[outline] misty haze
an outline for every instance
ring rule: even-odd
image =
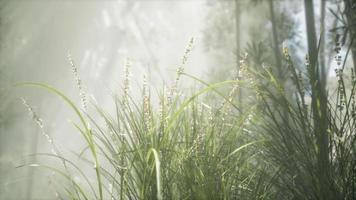
[[[291,199],[352,200],[356,197],[356,0],[95,0],[0,0],[0,200],[53,200],[57,199],[92,200],[190,199],[195,200],[235,199],[282,200]]]

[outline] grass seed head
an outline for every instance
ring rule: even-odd
[[[145,128],[148,130],[150,130],[151,126],[151,121],[150,112],[150,96],[148,87],[147,80],[146,76],[144,74],[143,81],[143,108],[144,116]]]
[[[123,102],[125,106],[128,102],[128,98],[130,86],[130,77],[131,73],[130,72],[131,64],[131,60],[128,58],[126,58],[124,66],[125,66],[124,69],[124,74],[123,91]]]
[[[58,151],[51,136],[45,131],[45,129],[43,121],[38,115],[33,108],[27,101],[25,98],[21,98],[23,104],[27,109],[32,118],[38,126],[40,129],[41,134],[44,136],[51,146],[51,150],[54,155],[59,155],[58,152]]]
[[[186,64],[188,60],[189,55],[193,48],[194,40],[194,38],[191,38],[191,39],[189,42],[184,54],[182,58],[181,64],[177,69],[176,74],[176,78],[174,83],[171,88],[169,95],[167,96],[167,100],[168,104],[170,104],[172,103],[172,99],[177,95],[177,89],[179,81],[181,76],[184,72],[184,69]]]
[[[72,68],[72,71],[76,81],[76,84],[79,90],[79,93],[83,109],[86,110],[87,110],[87,101],[86,94],[84,90],[82,82],[79,75],[77,66],[76,66],[72,57],[70,53],[68,51],[68,60]]]

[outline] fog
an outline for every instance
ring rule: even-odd
[[[235,66],[237,61],[235,36],[236,30],[232,1],[188,0],[165,1],[161,0],[134,1],[116,0],[97,1],[93,0],[75,0],[53,1],[36,0],[24,1],[17,0],[13,1],[1,0],[0,5],[0,81],[1,85],[0,102],[0,199],[55,199],[57,185],[53,181],[53,172],[44,170],[18,166],[39,161],[56,165],[61,164],[38,157],[29,156],[30,154],[51,152],[51,145],[36,123],[21,99],[25,99],[43,121],[44,129],[64,156],[75,159],[74,152],[78,152],[85,147],[84,141],[70,121],[78,121],[71,109],[58,97],[41,89],[15,85],[22,82],[36,82],[49,84],[60,90],[80,106],[81,98],[70,61],[72,59],[77,69],[89,106],[87,112],[96,115],[92,105],[99,105],[110,113],[114,107],[113,98],[115,94],[122,95],[125,63],[128,59],[131,63],[131,74],[132,96],[139,98],[144,75],[153,91],[173,84],[184,53],[192,37],[194,41],[192,51],[185,66],[185,72],[210,82],[218,80],[235,78]],[[249,43],[258,37],[267,42],[266,48],[271,48],[271,25],[269,21],[269,12],[267,4],[251,4],[246,0],[240,4],[245,6],[241,12],[239,33],[241,55],[247,48]],[[284,44],[294,51],[297,61],[302,62],[306,49],[303,6],[286,1],[282,1],[275,9],[289,11],[294,29],[289,31],[287,26],[280,34],[280,49]],[[189,94],[191,87],[197,85],[195,81],[185,77],[180,87]],[[273,58],[267,56],[263,61],[267,63],[274,64]],[[315,11],[321,6],[317,2]]]
[[[143,75],[149,76],[149,81],[151,85],[171,84],[177,69],[189,40],[194,37],[196,43],[186,71],[193,74],[205,74],[208,70],[206,61],[207,56],[203,53],[202,38],[203,21],[207,10],[205,1],[196,1],[61,1],[1,1],[1,77],[3,88],[1,120],[5,121],[1,127],[1,155],[0,159],[1,177],[1,199],[22,199],[31,196],[35,198],[46,198],[43,189],[48,179],[43,172],[36,172],[39,181],[30,181],[35,178],[28,171],[34,169],[16,169],[15,167],[21,164],[28,154],[39,152],[49,152],[49,145],[46,139],[40,132],[27,110],[22,104],[20,97],[26,98],[44,122],[46,131],[52,136],[55,143],[59,145],[64,152],[81,148],[83,141],[70,124],[69,120],[73,116],[70,109],[54,96],[43,91],[31,88],[14,88],[12,84],[26,81],[47,83],[54,86],[62,91],[76,102],[80,102],[79,94],[71,66],[68,60],[69,53],[77,67],[90,102],[95,101],[107,108],[112,108],[112,94],[121,92],[122,86],[122,80],[124,71],[125,59],[129,58],[132,63],[132,86],[141,86]],[[28,187],[35,191],[32,195]]]

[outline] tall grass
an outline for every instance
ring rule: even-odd
[[[290,77],[286,80],[281,81],[278,74],[274,73],[272,69],[265,67],[257,70],[251,69],[247,72],[253,81],[250,87],[258,99],[258,116],[253,127],[255,134],[267,141],[261,147],[262,153],[260,159],[268,164],[267,175],[271,177],[271,183],[274,187],[274,199],[355,199],[355,157],[355,132],[354,113],[355,89],[355,75],[352,70],[351,88],[346,91],[345,82],[343,78],[343,68],[341,62],[337,62],[338,86],[336,91],[330,91],[328,96],[320,84],[322,80],[318,74],[317,63],[312,67],[307,56],[305,67],[295,67],[287,49],[284,49],[285,61]],[[339,55],[335,56],[339,59]]]
[[[34,86],[48,90],[63,99],[78,117],[80,124],[73,123],[87,145],[83,151],[77,153],[78,157],[94,167],[96,180],[92,180],[90,173],[84,173],[78,165],[62,157],[58,154],[47,155],[64,161],[64,169],[38,164],[31,164],[30,166],[50,168],[65,178],[74,187],[65,187],[62,198],[82,199],[234,199],[239,197],[254,198],[265,193],[265,188],[260,187],[259,175],[262,170],[256,163],[254,157],[258,152],[256,145],[261,142],[248,137],[251,117],[255,111],[253,106],[244,113],[239,113],[238,108],[233,99],[239,80],[230,80],[213,84],[209,84],[197,78],[184,73],[184,65],[191,47],[188,47],[182,61],[182,66],[177,69],[177,78],[170,89],[157,92],[158,105],[154,105],[151,100],[153,95],[148,82],[144,80],[141,99],[133,99],[130,94],[129,63],[125,68],[125,78],[123,88],[123,95],[113,95],[113,102],[114,114],[109,114],[98,105],[92,104],[100,118],[89,115],[61,92],[49,85],[37,83],[24,83],[25,86]],[[179,82],[181,78],[188,78],[201,83],[201,89],[190,94],[180,95],[179,88]],[[68,171],[76,171],[75,176],[81,176],[80,180],[74,179]],[[80,80],[75,66],[71,60],[77,82]],[[221,88],[231,88],[230,92],[225,96]],[[81,90],[80,95],[84,96]]]
[[[291,78],[281,78],[281,74],[266,66],[258,67],[249,66],[248,57],[242,59],[239,76],[243,76],[243,80],[229,80],[211,84],[183,72],[190,48],[188,47],[172,87],[153,94],[148,82],[144,80],[141,99],[134,99],[130,94],[129,68],[131,64],[126,64],[122,95],[113,95],[113,112],[103,110],[100,105],[92,104],[100,118],[87,114],[86,109],[82,110],[63,93],[48,85],[36,83],[25,83],[25,85],[43,88],[62,98],[75,113],[79,120],[79,124],[73,123],[87,145],[77,156],[90,166],[94,166],[95,180],[90,174],[85,172],[75,163],[57,154],[47,156],[60,159],[64,168],[57,168],[36,164],[32,166],[49,168],[65,178],[73,187],[65,187],[62,198],[79,199],[323,199],[327,193],[327,199],[355,199],[356,183],[355,126],[356,114],[355,89],[356,81],[354,72],[352,72],[351,88],[347,89],[342,73],[343,67],[338,66],[338,86],[336,92],[321,93],[322,88],[314,85],[322,80],[313,70],[307,58],[305,67],[295,67],[287,49],[284,49],[285,63]],[[179,90],[180,79],[189,79],[201,84],[200,89],[183,95]],[[243,108],[241,113],[241,103],[236,96],[241,87],[245,87]],[[155,94],[159,102],[151,101]],[[73,179],[72,170],[79,179]],[[320,123],[326,128],[321,130]],[[76,80],[80,80],[76,71]],[[81,90],[80,96],[85,96]]]

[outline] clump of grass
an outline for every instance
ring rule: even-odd
[[[73,187],[64,189],[66,197],[73,199],[321,199],[326,196],[332,199],[354,199],[356,195],[356,170],[355,137],[356,121],[355,72],[351,71],[351,88],[347,88],[340,59],[337,54],[337,66],[338,86],[335,92],[327,93],[325,85],[321,85],[322,79],[318,73],[318,66],[306,57],[305,67],[296,67],[287,48],[282,49],[285,57],[284,63],[291,77],[287,78],[275,73],[271,67],[262,66],[254,67],[246,55],[242,60],[239,75],[244,77],[211,84],[183,72],[192,45],[192,40],[183,56],[182,65],[178,67],[176,80],[170,88],[157,92],[158,106],[153,102],[149,83],[144,76],[141,99],[134,99],[130,94],[130,62],[126,61],[122,95],[115,95],[113,99],[114,114],[109,114],[98,105],[92,104],[100,119],[81,110],[71,100],[58,90],[48,85],[35,83],[25,84],[47,89],[62,98],[76,114],[81,124],[73,123],[87,144],[87,148],[78,153],[78,158],[94,167],[96,179],[91,180],[90,176],[79,168],[77,164],[62,157],[57,153],[51,156],[61,159],[65,170],[46,166],[64,177]],[[189,78],[201,84],[201,88],[191,94],[179,95],[179,81],[183,78]],[[236,98],[237,91],[244,87],[244,103],[240,98]],[[80,179],[73,179],[74,173],[69,173],[68,165]],[[85,156],[86,151],[90,151],[90,157]],[[78,75],[75,70],[75,77],[80,80]],[[83,88],[79,80],[79,89]]]
[[[353,199],[355,195],[355,147],[354,120],[352,116],[352,101],[356,82],[352,81],[352,86],[347,93],[338,56],[338,84],[337,91],[327,96],[323,87],[316,87],[321,81],[321,77],[315,74],[307,56],[305,66],[307,73],[302,72],[303,67],[295,67],[287,49],[284,49],[285,61],[291,75],[286,81],[282,81],[269,68],[249,69],[249,73],[253,75],[255,82],[250,88],[255,91],[258,98],[259,110],[257,120],[253,121],[255,134],[266,140],[261,149],[263,153],[258,160],[266,165],[266,174],[270,179],[274,189],[270,190],[272,199],[321,199],[325,194],[331,199]],[[328,190],[324,191],[325,185]]]
[[[265,193],[265,188],[259,187],[260,183],[257,175],[263,171],[254,162],[253,157],[258,151],[255,147],[258,142],[248,137],[247,132],[249,121],[247,116],[255,111],[253,108],[244,114],[226,114],[221,118],[222,108],[213,103],[219,99],[224,101],[224,109],[228,112],[237,108],[232,99],[234,91],[225,95],[217,89],[231,84],[236,85],[238,81],[234,80],[211,84],[206,83],[195,77],[185,74],[183,67],[187,61],[187,57],[192,47],[192,40],[183,57],[182,66],[178,68],[177,77],[167,97],[165,89],[158,93],[159,101],[158,110],[152,105],[148,82],[144,79],[142,99],[133,99],[130,94],[128,76],[128,63],[125,68],[125,76],[122,97],[114,96],[115,115],[110,115],[98,105],[93,105],[102,122],[82,111],[67,97],[62,93],[49,85],[34,83],[25,84],[47,89],[62,98],[76,114],[80,120],[80,124],[73,123],[87,144],[87,148],[78,153],[79,158],[95,168],[96,179],[91,181],[88,174],[82,172],[77,164],[66,159],[82,182],[72,178],[73,174],[68,173],[58,168],[50,168],[73,183],[73,187],[67,188],[63,196],[73,199],[216,199],[253,198]],[[179,81],[183,76],[190,77],[202,83],[202,88],[189,97],[181,97],[177,93]],[[214,98],[205,98],[205,94],[216,94]],[[84,156],[86,151],[90,151],[91,158]],[[52,155],[60,159],[65,159],[57,155]],[[78,80],[79,75],[74,73]]]

